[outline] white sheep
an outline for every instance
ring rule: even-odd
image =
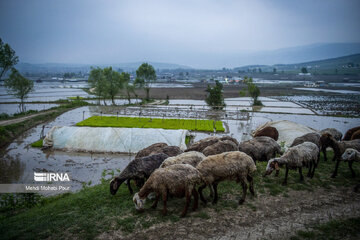
[[[202,194],[202,190],[208,185],[213,187],[214,192],[213,205],[218,201],[217,187],[218,183],[225,180],[235,180],[241,183],[243,189],[243,193],[242,197],[239,201],[239,204],[241,204],[245,201],[247,189],[247,181],[250,185],[250,191],[252,195],[254,195],[253,174],[256,170],[255,164],[251,157],[246,154],[242,152],[237,151],[233,151],[209,156],[199,163],[197,167],[205,183],[198,189],[201,200],[206,204],[206,201]]]
[[[195,151],[189,151],[191,152],[186,152],[176,156],[167,158],[161,165],[160,168],[163,168],[171,165],[178,164],[189,164],[193,166],[194,167],[196,167],[200,161],[202,161],[205,157],[206,156],[202,153]]]
[[[277,176],[279,171],[279,166],[285,165],[286,169],[285,177],[283,185],[287,185],[288,169],[299,169],[300,179],[302,182],[303,178],[302,171],[302,167],[308,167],[309,169],[307,176],[311,178],[314,176],[315,169],[317,166],[319,160],[318,157],[319,153],[319,149],[316,144],[309,142],[305,142],[288,149],[281,157],[277,158],[269,159],[264,176],[271,174],[275,169]],[[313,166],[313,171],[312,169]]]
[[[351,148],[347,148],[341,157],[342,160],[345,161],[358,161],[356,162],[360,161],[360,152],[355,149]]]
[[[192,194],[194,198],[193,210],[196,210],[198,206],[198,194],[195,188],[195,186],[203,182],[200,174],[198,170],[192,166],[188,164],[175,164],[164,168],[160,168],[154,171],[139,192],[134,195],[133,200],[135,204],[135,208],[140,211],[143,211],[146,198],[151,192],[155,192],[156,197],[154,202],[151,208],[156,208],[160,196],[162,196],[163,202],[163,215],[167,215],[167,209],[166,204],[169,196],[180,197],[178,198],[186,197],[186,202],[184,210],[182,212],[181,217],[185,216],[187,212],[191,199]]]

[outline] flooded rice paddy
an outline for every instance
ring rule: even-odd
[[[96,185],[100,183],[104,171],[110,172],[117,169],[122,170],[134,157],[134,155],[124,154],[98,154],[44,150],[30,147],[31,143],[39,139],[42,127],[41,125],[26,132],[7,147],[5,154],[0,159],[0,183],[33,183],[33,171],[46,172],[55,172],[68,173],[71,179],[72,191],[76,191],[82,188],[84,184]],[[249,139],[253,130],[268,121],[287,120],[293,121],[320,130],[326,127],[332,127],[336,128],[344,133],[349,128],[359,125],[359,118],[343,118],[312,115],[283,114],[279,114],[256,112],[251,112],[248,120],[223,120],[228,132],[226,134],[230,135],[241,141]],[[100,115],[106,107],[96,106],[82,107],[63,114],[55,119],[55,120],[45,124],[45,132],[47,132],[54,126],[71,126],[82,120],[94,115]],[[214,135],[217,133],[210,133],[192,132],[196,141],[208,136]],[[187,99],[188,103],[194,103]],[[185,115],[180,118],[188,117]]]
[[[101,100],[101,105],[78,108],[65,113],[55,119],[45,124],[45,134],[54,126],[72,126],[86,118],[96,115],[143,116],[174,118],[206,118],[223,120],[226,130],[226,134],[234,137],[240,141],[248,140],[251,136],[251,132],[261,125],[269,121],[288,120],[319,130],[329,127],[338,129],[343,133],[350,128],[360,125],[360,94],[342,94],[332,93],[332,95],[314,95],[269,97],[271,98],[259,97],[264,106],[253,108],[251,104],[251,99],[246,97],[230,98],[225,99],[226,106],[223,111],[212,112],[203,100],[169,100],[169,105],[152,105],[146,108],[140,107],[111,106],[111,101],[107,100],[105,105]],[[84,184],[95,185],[101,182],[104,171],[109,172],[117,169],[122,171],[135,155],[123,154],[99,154],[45,150],[30,147],[30,144],[38,140],[42,129],[42,124],[25,132],[11,144],[7,148],[0,158],[0,183],[33,183],[33,171],[68,173],[71,179],[72,191],[76,191],[82,188]],[[86,87],[87,83],[48,83],[35,83],[35,90],[26,101],[52,101],[69,97],[94,97],[84,92],[81,88]],[[8,102],[18,102],[17,99],[7,94],[3,86],[0,86],[0,112],[12,114],[17,112],[17,104]],[[57,104],[38,104],[26,103],[27,110],[42,110],[57,106]],[[192,132],[195,141],[217,133]],[[357,117],[349,118],[320,116],[324,114],[340,114]],[[117,105],[123,105],[129,102],[125,99],[115,99]],[[98,100],[85,100],[96,105]],[[132,99],[130,103],[138,103],[140,99]],[[161,83],[158,87],[164,87]]]

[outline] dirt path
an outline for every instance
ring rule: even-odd
[[[99,236],[100,239],[211,239],[221,240],[234,239],[287,239],[295,234],[299,230],[310,230],[312,224],[324,223],[335,219],[355,217],[360,217],[360,194],[353,192],[351,188],[332,189],[328,190],[319,188],[313,192],[301,191],[290,191],[287,196],[269,196],[263,195],[252,199],[248,198],[245,205],[232,210],[224,210],[216,213],[215,209],[209,207],[205,208],[201,206],[199,210],[207,213],[211,217],[207,219],[192,217],[187,217],[175,223],[169,222],[155,225],[144,231],[138,231],[126,236],[120,230],[108,233],[104,233]],[[256,210],[249,208],[249,203],[257,208]],[[237,201],[234,198],[230,201]]]
[[[55,110],[49,110],[51,111],[47,111],[34,114],[18,118],[15,119],[5,120],[0,121],[0,126],[4,126],[17,123],[30,119],[34,117],[50,113],[55,112],[57,111]]]

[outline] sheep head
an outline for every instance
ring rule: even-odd
[[[263,175],[263,177],[264,177],[271,174],[275,169],[276,171],[276,175],[278,175],[280,169],[279,167],[279,163],[277,158],[273,158],[275,159],[270,159],[268,162],[266,169],[266,171]]]
[[[140,198],[138,193],[136,193],[133,198],[133,201],[135,205],[136,210],[141,211],[143,211],[146,200],[146,198],[142,199]]]
[[[346,149],[346,150],[341,157],[342,160],[345,161],[351,161],[355,160],[356,152],[356,150],[351,148],[350,148]]]
[[[121,180],[119,179],[121,178],[115,177],[110,183],[110,193],[113,195],[117,194],[116,193],[123,181]]]

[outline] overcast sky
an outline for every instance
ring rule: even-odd
[[[238,0],[188,0],[161,0],[157,1],[145,0],[141,1],[133,0],[126,1],[116,0],[0,0],[0,37],[12,46],[22,62],[39,63],[53,62],[62,63],[102,64],[141,61],[169,62],[197,67],[221,67],[223,62],[216,62],[217,57],[222,56],[283,48],[317,43],[340,42],[360,42],[360,0],[311,0],[297,1],[285,0],[281,1],[261,0],[242,1]]]

